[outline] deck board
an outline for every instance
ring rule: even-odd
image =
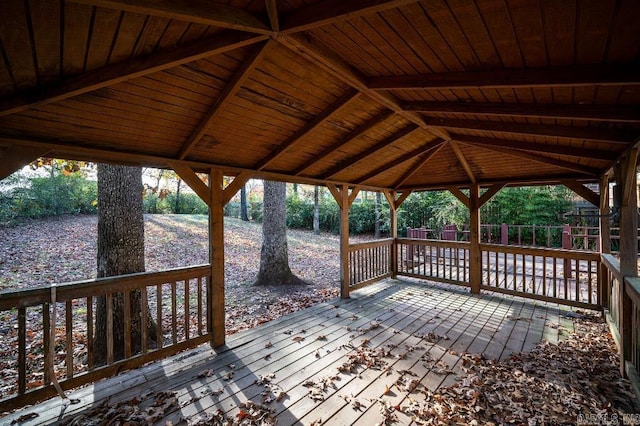
[[[278,424],[310,424],[321,419],[324,424],[375,424],[381,421],[378,398],[400,405],[409,395],[396,381],[401,377],[419,380],[419,386],[434,391],[440,387],[454,384],[461,370],[463,353],[482,354],[485,358],[503,359],[515,352],[531,349],[544,338],[554,343],[573,328],[572,308],[493,293],[472,296],[465,287],[408,279],[383,281],[354,292],[350,300],[336,300],[309,308],[230,336],[225,346],[214,351],[204,346],[68,393],[69,397],[80,400],[80,404],[66,405],[59,397],[22,410],[2,419],[9,422],[29,412],[37,412],[39,416],[22,424],[46,424],[73,417],[108,400],[112,404],[160,391],[174,391],[180,408],[166,414],[159,424],[181,424],[220,409],[232,417],[239,412],[239,406],[246,401],[262,402],[266,389],[260,379],[274,373],[270,381],[274,392],[284,392],[284,399],[269,403],[278,416]],[[339,373],[338,368],[359,348],[390,350],[390,355],[381,359],[387,364],[380,369],[359,367],[355,373]],[[339,377],[323,393],[323,400],[317,401],[309,397],[308,380],[317,382],[332,376]],[[412,420],[398,411],[398,424],[410,424]],[[354,399],[362,405],[355,408]]]

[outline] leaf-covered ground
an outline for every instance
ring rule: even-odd
[[[331,234],[314,235],[309,231],[288,230],[290,265],[294,273],[307,282],[306,286],[273,286],[257,288],[251,285],[259,267],[262,225],[225,217],[225,244],[227,315],[227,330],[230,334],[319,302],[337,297],[339,293],[339,237]],[[30,221],[14,228],[0,228],[0,290],[22,288],[94,278],[96,274],[96,240],[97,216],[68,216]],[[208,219],[204,215],[145,215],[146,270],[151,271],[208,263]]]

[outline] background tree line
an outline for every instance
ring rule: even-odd
[[[10,224],[25,218],[37,218],[73,214],[97,214],[97,184],[92,169],[68,170],[65,163],[44,165],[46,173],[31,177],[18,173],[4,180],[0,189],[0,224]],[[502,189],[481,211],[482,222],[489,224],[515,224],[558,225],[570,222],[564,215],[572,209],[571,192],[563,186],[541,186]],[[399,234],[403,236],[407,227],[423,227],[440,230],[446,224],[464,225],[468,222],[468,211],[449,191],[436,191],[411,194],[398,211]],[[185,186],[172,172],[153,170],[145,172],[151,177],[143,188],[143,213],[190,214],[208,214],[207,205],[191,191],[185,191]],[[389,207],[385,198],[365,190],[352,206],[350,212],[350,231],[354,234],[374,234],[377,226],[382,236],[389,234]],[[314,230],[314,187],[309,185],[287,185],[286,208],[287,228]],[[326,188],[318,187],[318,226],[320,231],[337,233],[339,228],[339,208]],[[262,191],[254,190],[246,193],[246,212],[248,220],[262,223]],[[242,218],[240,195],[225,207],[225,216]]]

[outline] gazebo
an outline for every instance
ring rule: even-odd
[[[640,282],[637,277],[637,192],[636,175],[640,129],[640,3],[632,0],[538,1],[471,0],[467,1],[367,0],[50,0],[4,0],[0,10],[0,179],[42,156],[173,169],[210,207],[210,264],[165,272],[116,277],[58,287],[56,300],[68,304],[82,298],[91,306],[96,297],[147,287],[161,297],[167,283],[193,294],[196,330],[162,348],[147,348],[122,360],[76,374],[71,353],[67,357],[67,375],[60,383],[66,390],[210,341],[213,348],[225,345],[224,300],[223,207],[251,177],[327,186],[341,209],[341,295],[348,300],[352,291],[388,277],[411,276],[468,287],[473,294],[488,291],[604,311],[620,349],[620,371],[632,380],[640,395]],[[502,246],[480,243],[480,207],[506,186],[563,184],[600,209],[600,253]],[[396,210],[413,191],[450,190],[470,211],[469,242],[398,239]],[[1,403],[11,409],[56,394],[45,359],[43,386],[30,387],[25,372],[26,311],[36,308],[42,311],[43,345],[48,348],[50,289],[0,293],[0,311],[17,311],[19,376],[17,396]],[[391,207],[392,238],[358,245],[349,244],[349,208],[360,190],[383,192]],[[612,213],[620,216],[620,258],[610,255],[609,220]],[[84,317],[91,337],[94,312],[90,307]],[[68,337],[75,318],[70,307],[65,317]],[[616,184],[613,210],[609,205],[609,186]],[[599,183],[598,194],[587,188],[586,183]],[[178,315],[173,303],[173,328]],[[225,187],[223,176],[234,178]]]

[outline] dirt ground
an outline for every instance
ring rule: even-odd
[[[260,224],[243,222],[232,218],[225,218],[225,240],[227,331],[230,334],[316,303],[337,297],[339,293],[339,236],[325,233],[318,236],[309,231],[289,230],[288,235],[290,265],[294,273],[309,284],[301,286],[281,286],[253,287],[252,282],[258,271],[262,236]],[[0,290],[30,287],[95,278],[96,273],[96,238],[97,216],[65,216],[31,221],[12,228],[0,228]],[[205,215],[145,215],[146,270],[153,271],[208,263],[208,221]],[[363,238],[351,238],[358,241]]]

